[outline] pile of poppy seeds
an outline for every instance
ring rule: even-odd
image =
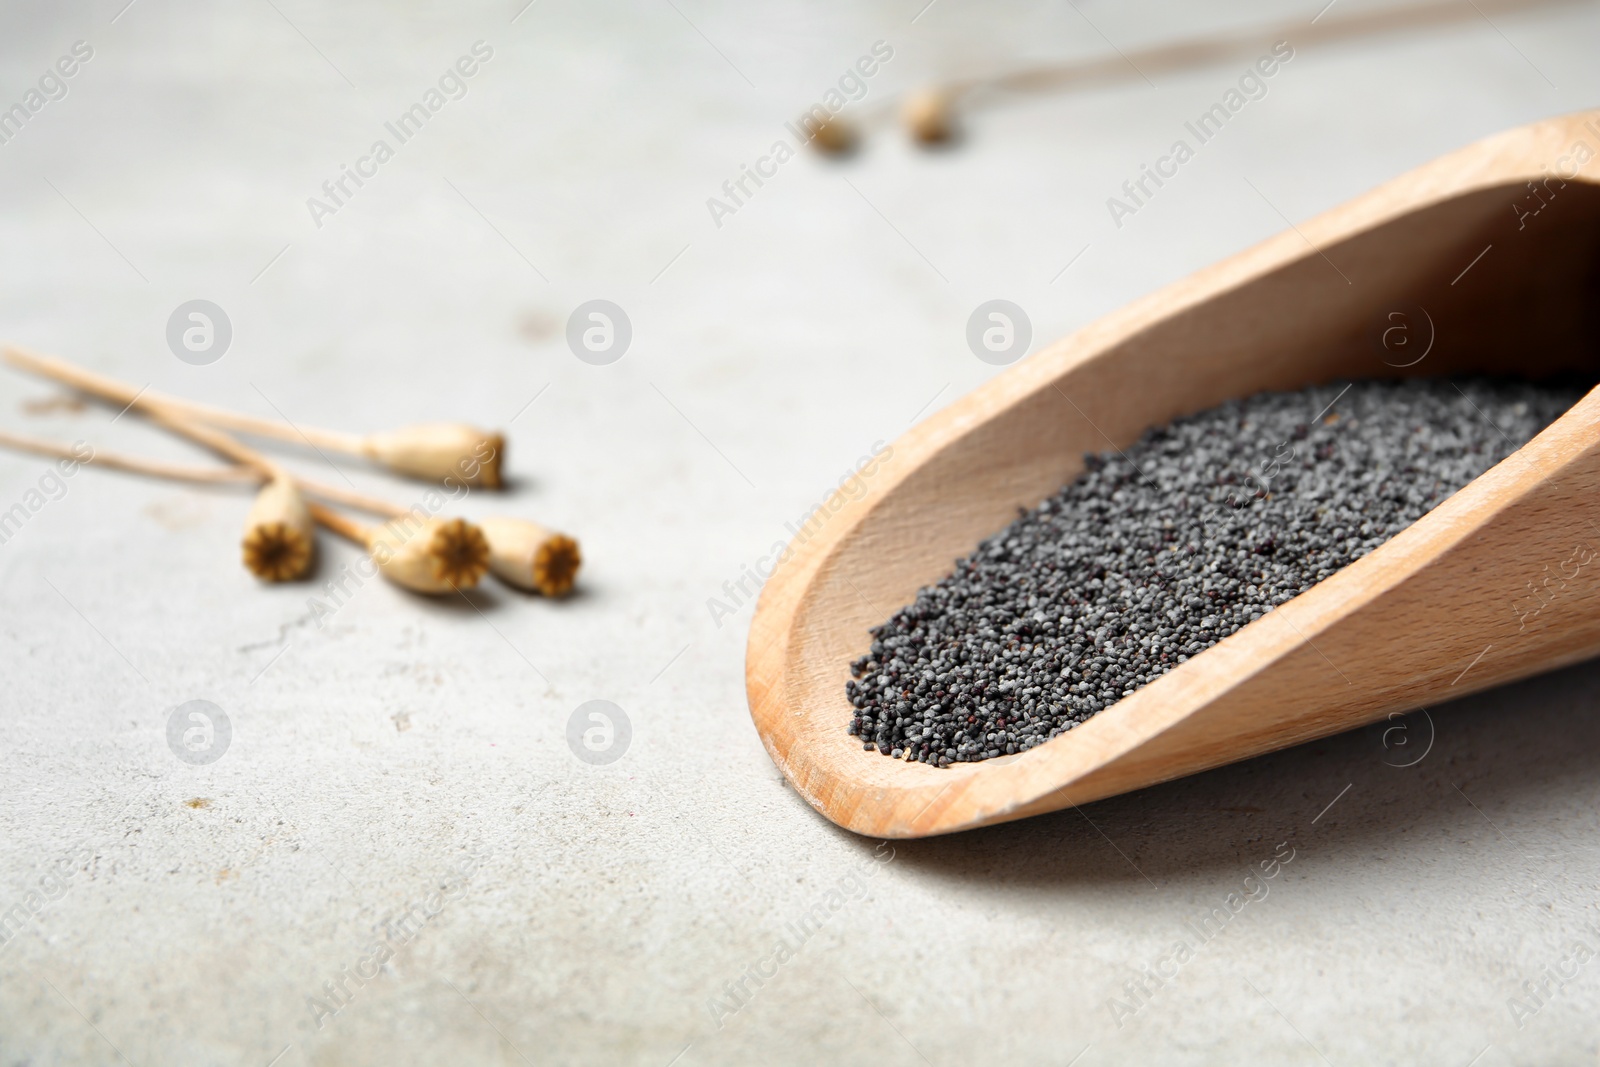
[[[1079,478],[984,542],[943,579],[872,631],[871,652],[854,663],[846,691],[856,713],[848,731],[885,755],[942,766],[1026,751],[1074,727],[1376,548],[1536,435],[1580,399],[1584,389],[1495,380],[1446,378],[1344,383],[1235,400],[1146,433],[1134,447],[1087,455]]]

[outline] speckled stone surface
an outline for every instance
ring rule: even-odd
[[[981,301],[1015,301],[1041,344],[1473,138],[1600,99],[1592,5],[1551,6],[1345,45],[1305,48],[1120,229],[1105,201],[1235,83],[1249,58],[984,109],[961,149],[926,157],[887,133],[841,167],[798,155],[715,220],[706,201],[772,152],[791,121],[882,40],[895,52],[867,82],[867,105],[928,80],[1315,17],[1320,6],[840,4],[573,3],[210,3],[11,4],[0,15],[0,105],[20,101],[81,40],[94,52],[0,149],[0,334],[132,380],[304,424],[365,430],[442,417],[507,428],[512,490],[461,511],[513,510],[580,535],[588,563],[581,595],[559,606],[489,588],[472,602],[423,602],[358,574],[354,549],[329,540],[312,584],[260,589],[237,563],[245,498],[82,470],[56,484],[43,460],[0,455],[0,514],[21,503],[28,517],[0,546],[0,910],[0,1064],[792,1064],[1594,1063],[1600,963],[1570,964],[1575,940],[1597,949],[1597,667],[1582,666],[1399,721],[1086,808],[947,839],[884,846],[834,830],[784,786],[749,724],[741,678],[753,566],[871,447],[999,372],[968,351],[965,323]],[[110,411],[51,409],[49,388],[0,372],[0,426],[178,459],[195,454]],[[225,309],[233,339],[213,364],[180,362],[165,338],[174,309],[199,298]],[[596,366],[567,348],[568,317],[591,299],[624,308],[633,336],[622,359]],[[228,747],[211,763],[184,762],[167,740],[174,710],[205,700],[228,716]],[[412,501],[425,489],[301,451],[298,468]],[[371,146],[433,89],[441,106],[380,165]],[[346,166],[369,171],[329,215],[307,206]],[[622,733],[576,711],[607,700],[628,716],[627,750],[597,762]],[[1523,1014],[1507,1005],[1548,968],[1572,974]],[[489,50],[458,95],[444,77],[481,41]]]

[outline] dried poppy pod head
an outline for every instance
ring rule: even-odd
[[[407,514],[366,532],[367,546],[380,572],[385,578],[414,591],[431,594],[442,594],[475,587],[489,570],[490,548],[481,528],[460,519],[423,518]]]
[[[367,435],[361,439],[361,452],[394,471],[424,480],[439,481],[453,478],[470,485],[499,489],[505,444],[503,436],[463,424],[451,423],[425,423]]]
[[[902,105],[901,117],[908,131],[916,142],[925,146],[934,146],[949,143],[955,136],[954,98],[947,91],[936,88],[925,88],[909,94]]]
[[[490,570],[500,579],[510,585],[552,597],[564,596],[572,590],[582,559],[578,543],[568,536],[550,531],[530,521],[511,518],[490,518],[480,521],[490,547]]]
[[[812,147],[824,155],[837,156],[849,155],[857,146],[859,138],[857,127],[841,116],[832,116],[819,120],[811,115],[802,121]]]
[[[249,513],[242,542],[243,561],[249,572],[266,581],[277,582],[299,579],[309,571],[314,554],[314,524],[303,498],[289,478],[280,476],[272,479],[260,490]]]

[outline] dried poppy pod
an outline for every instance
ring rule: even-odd
[[[804,118],[803,124],[812,147],[823,154],[833,156],[847,155],[857,147],[859,137],[857,127],[840,116],[831,116],[820,121],[813,117]]]
[[[366,526],[315,502],[308,506],[316,521],[367,548],[383,577],[413,591],[429,594],[443,594],[476,587],[490,568],[490,549],[482,529],[461,519],[442,519],[406,514],[374,527]]]
[[[10,344],[4,348],[4,358],[13,365],[129,408],[136,408],[165,422],[169,427],[218,448],[217,438],[201,438],[192,431],[205,427],[227,429],[369,458],[396,472],[432,481],[456,479],[468,485],[500,488],[505,437],[460,423],[428,423],[365,435],[326,430],[304,425],[289,425],[150,392],[51,357],[38,355]],[[242,460],[258,466],[257,459]]]
[[[552,597],[564,596],[572,590],[582,559],[578,543],[566,535],[550,531],[532,521],[501,517],[482,519],[480,524],[490,547],[490,570],[500,579],[510,585]]]
[[[266,481],[247,524],[243,548],[248,569],[267,580],[290,580],[308,570],[314,550],[313,520],[369,549],[381,573],[406,587],[430,594],[475,586],[492,567],[506,582],[555,597],[569,592],[581,561],[576,541],[523,520],[496,520],[492,539],[480,528],[460,520],[441,520],[359,492],[294,477],[270,461],[214,430],[181,423],[161,414],[156,421],[240,461],[228,468],[189,467],[94,449],[82,442],[71,445],[0,432],[0,447],[184,482],[215,484],[243,481]],[[392,518],[382,526],[371,529],[321,504],[304,502],[301,492]]]
[[[243,561],[249,572],[266,581],[280,582],[298,579],[309,571],[314,554],[315,536],[313,519],[299,491],[287,476],[278,476],[268,481],[257,495],[247,519],[242,545]]]
[[[949,92],[936,88],[925,88],[909,94],[902,105],[901,116],[906,128],[916,142],[925,146],[933,146],[950,142],[955,134],[954,98]]]
[[[470,485],[498,488],[502,485],[501,470],[505,444],[503,435],[456,423],[426,423],[370,434],[360,439],[360,452],[395,472],[426,480],[439,481],[453,478]]]
[[[475,587],[490,569],[490,551],[486,537],[480,528],[461,519],[429,519],[421,522],[410,516],[391,520],[371,530],[366,543],[382,574],[387,578],[414,591],[437,594]]]

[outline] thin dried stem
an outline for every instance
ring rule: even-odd
[[[256,483],[262,480],[260,474],[247,467],[208,468],[166,463],[161,461],[95,450],[87,457],[79,455],[72,447],[56,442],[0,431],[0,444],[18,451],[171,480],[211,484],[224,483]]]
[[[936,86],[952,101],[980,90],[1023,93],[1144,80],[1251,55],[1265,44],[1287,39],[1297,48],[1383,34],[1410,31],[1461,21],[1476,21],[1494,15],[1576,2],[1569,0],[1438,0],[1401,7],[1381,7],[1346,14],[1339,10],[1317,19],[1235,31],[1196,40],[1174,42],[1066,63],[1039,66],[1006,73],[947,79]],[[899,105],[892,96],[858,111],[857,120],[869,125],[889,120]]]
[[[131,405],[144,412],[156,424],[211,449],[224,457],[251,468],[268,478],[291,477],[280,465],[219,430],[197,424],[171,410],[140,398]]]
[[[307,506],[317,522],[338,535],[342,536],[364,548],[369,547],[373,532],[373,528],[360,523],[322,504],[311,502]]]
[[[58,358],[39,355],[11,344],[4,348],[5,358],[16,366],[100,398],[151,414],[161,410],[191,426],[221,427],[360,456],[397,474],[432,481],[452,481],[495,489],[501,488],[505,446],[504,435],[459,423],[425,423],[364,435],[357,435],[290,426],[139,389]]]
[[[392,518],[408,514],[410,509],[394,502],[315,480],[293,475],[294,482],[303,492],[327,501],[358,509],[368,513]]]
[[[315,447],[358,456],[366,456],[364,438],[360,435],[302,425],[291,426],[272,420],[163,395],[160,399],[163,404],[201,422],[222,428],[271,438],[299,445],[310,444]]]
[[[309,565],[313,549],[307,517],[367,549],[387,578],[415,591],[434,594],[475,586],[491,569],[510,584],[556,597],[569,591],[581,561],[576,541],[524,520],[494,520],[493,535],[460,519],[432,519],[388,501],[291,475],[219,431],[195,426],[167,411],[150,413],[157,423],[238,460],[233,467],[199,468],[92,450],[85,458],[73,446],[0,432],[0,446],[172,480],[214,484],[231,481],[253,481],[266,484],[253,509],[243,546],[246,566],[259,577],[276,582],[301,577]],[[382,526],[366,526],[322,504],[302,500],[302,494],[314,495],[391,518]],[[299,526],[288,521],[298,512]]]
[[[395,517],[409,513],[408,509],[388,501],[349,490],[293,475],[278,464],[219,430],[197,424],[173,412],[154,407],[147,412],[157,424],[197,442],[240,464],[250,467],[266,478],[284,477],[310,494],[376,514]]]
[[[275,421],[234,412],[142,390],[60,359],[41,355],[14,345],[7,345],[4,350],[5,359],[13,365],[70,386],[81,391],[127,406],[138,406],[143,410],[165,408],[191,420],[300,444],[310,441],[314,446],[357,455],[366,455],[362,436],[306,427],[291,427]]]
[[[78,455],[70,446],[57,442],[0,431],[0,445],[24,452],[56,458],[168,480],[202,484],[260,484],[267,479],[258,468],[245,463],[219,468],[170,463],[95,448],[87,458]],[[297,475],[289,475],[296,487],[311,496],[385,517],[397,517],[408,513],[408,509],[398,503]]]

